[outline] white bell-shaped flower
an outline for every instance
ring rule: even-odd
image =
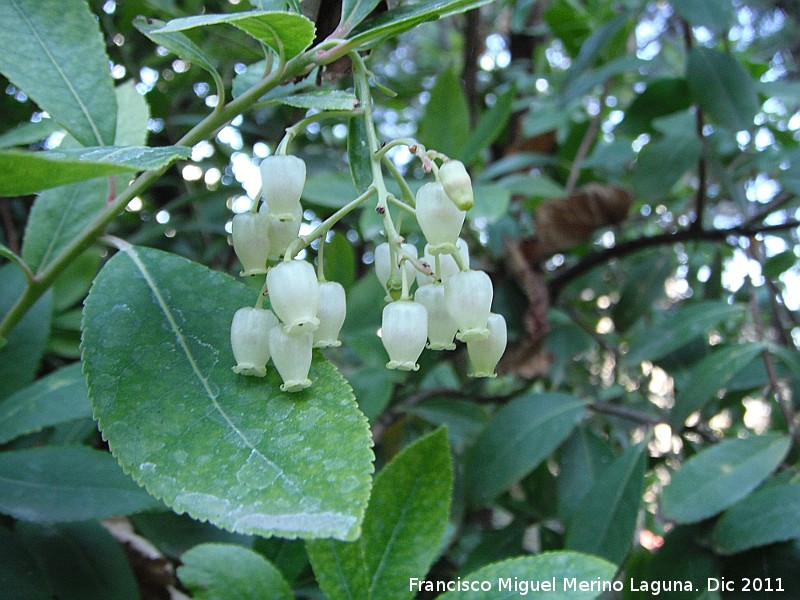
[[[270,330],[269,337],[269,345],[273,363],[284,383],[279,388],[285,392],[297,392],[309,387],[312,383],[308,376],[312,360],[312,336],[309,332],[298,335],[290,335],[284,332],[281,327],[275,327]]]
[[[269,331],[278,325],[278,319],[270,310],[250,307],[243,307],[235,312],[231,324],[231,344],[234,357],[237,363],[232,369],[235,373],[249,376],[264,377],[266,373],[266,365],[270,358],[269,341]]]
[[[260,168],[262,183],[262,192],[264,199],[269,205],[271,213],[281,220],[288,220],[292,218],[300,201],[306,178],[306,166],[304,161],[296,156],[286,155],[274,155],[265,158],[261,163]]]
[[[445,304],[444,285],[440,283],[432,283],[418,288],[415,294],[415,301],[421,304],[426,308],[428,319],[428,348],[432,350],[452,350],[456,348],[454,338],[458,330],[458,326],[449,314]]]
[[[455,259],[452,254],[439,254],[439,273],[436,273],[436,257],[430,253],[430,247],[427,243],[421,260],[431,266],[434,274],[443,282],[451,275],[460,271],[459,267]],[[469,266],[469,250],[467,244],[461,237],[456,242],[456,247],[465,265]],[[419,287],[435,282],[434,275],[428,275],[417,270],[416,275],[417,284]]]
[[[467,342],[467,348],[472,368],[471,377],[488,377],[493,378],[497,376],[494,371],[507,346],[507,327],[505,319],[502,315],[491,313],[486,324],[490,334],[485,340]]]
[[[429,250],[433,255],[456,250],[455,245],[461,231],[466,215],[465,211],[459,209],[448,196],[442,184],[437,182],[424,184],[416,193],[416,212],[417,220],[430,246]]]
[[[287,220],[280,220],[270,212],[270,208],[267,202],[263,202],[258,211],[268,217],[268,232],[270,243],[269,260],[277,260],[282,258],[288,246],[298,238],[302,220],[303,214],[302,206],[298,203],[292,218]]]
[[[407,300],[400,300],[387,304],[384,308],[382,316],[381,339],[390,359],[386,366],[390,369],[396,369],[408,371],[415,371],[419,369],[417,361],[425,346],[427,338],[427,311],[422,304]]]
[[[234,216],[232,223],[232,239],[235,252],[243,267],[240,276],[246,276],[266,273],[266,263],[270,252],[269,219],[261,213],[246,212]]]
[[[343,286],[337,282],[327,281],[319,284],[320,301],[317,316],[320,322],[319,326],[313,335],[313,347],[337,347],[341,345],[338,336],[346,317],[346,295]]]
[[[491,280],[485,272],[476,270],[468,270],[454,274],[448,278],[444,284],[445,288],[445,299],[447,310],[460,329],[456,339],[467,342],[485,339],[490,335],[487,326],[493,296],[493,288]]]
[[[283,261],[269,269],[266,278],[267,290],[273,310],[283,323],[283,328],[286,333],[292,335],[298,335],[315,331],[319,325],[318,313],[320,298],[319,286],[314,268],[311,264],[303,260]]]
[[[385,298],[386,302],[395,299],[390,292],[390,284],[392,289],[399,296],[401,284],[401,271],[396,262],[392,262],[389,244],[386,241],[376,246],[374,253],[374,267],[376,275],[387,294]],[[402,263],[402,269],[406,271],[406,275],[410,283],[414,280],[416,270],[413,264],[407,260]],[[416,259],[419,256],[416,247],[411,244],[403,243],[401,248]]]
[[[461,210],[467,211],[474,206],[474,197],[471,179],[463,163],[457,160],[450,160],[442,165],[439,170],[439,177],[448,196],[457,207]]]

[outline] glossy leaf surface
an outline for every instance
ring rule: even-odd
[[[235,364],[230,347],[230,322],[235,309],[255,303],[255,292],[231,278],[174,255],[151,249],[129,247],[112,258],[97,278],[84,308],[83,356],[92,402],[101,430],[124,469],[151,492],[176,510],[232,531],[291,537],[333,537],[349,539],[357,536],[369,492],[372,454],[366,420],[357,407],[349,386],[334,367],[317,354],[309,374],[315,385],[302,393],[288,394],[279,391],[280,379],[272,369],[264,379],[236,376],[230,368]]]

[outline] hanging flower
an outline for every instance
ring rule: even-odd
[[[427,338],[427,311],[423,305],[409,300],[400,300],[387,304],[384,308],[382,316],[381,339],[390,359],[386,366],[390,369],[396,369],[408,371],[415,371],[420,368],[416,361],[423,351]]]
[[[389,244],[386,241],[376,246],[374,253],[374,266],[376,275],[387,294],[385,300],[389,302],[397,298],[392,296],[392,291],[399,297],[401,285],[401,270],[396,261],[392,263]],[[402,267],[410,284],[415,278],[415,269],[413,264],[404,260]],[[401,247],[405,252],[416,258],[418,257],[418,252],[415,246],[404,242]]]
[[[279,263],[268,271],[266,278],[267,289],[272,307],[274,311],[284,324],[283,328],[286,333],[292,335],[311,333],[316,330],[319,325],[318,313],[320,298],[319,286],[314,268],[311,264],[303,260],[293,260]]]
[[[442,165],[439,170],[439,176],[443,186],[448,196],[451,200],[460,210],[467,211],[474,206],[474,197],[471,179],[463,163],[457,160],[450,160]]]
[[[306,179],[306,166],[303,160],[295,156],[287,155],[274,155],[265,158],[261,163],[260,168],[262,183],[262,194],[269,207],[271,213],[281,220],[288,220],[292,218],[299,204]]]
[[[415,301],[424,306],[427,312],[427,324],[428,348],[432,350],[453,350],[456,346],[453,340],[458,330],[458,326],[449,314],[445,304],[444,286],[440,283],[432,283],[418,288],[415,294]]]
[[[490,334],[485,340],[467,342],[467,348],[472,366],[472,372],[468,374],[473,377],[496,377],[494,370],[501,358],[506,348],[507,342],[507,328],[505,318],[499,314],[491,313],[486,324]]]
[[[246,276],[267,273],[266,264],[270,251],[270,239],[268,233],[269,221],[265,214],[246,212],[234,216],[232,223],[232,239],[235,252],[243,267],[240,276]]]
[[[460,234],[466,215],[465,211],[461,210],[451,201],[441,183],[427,183],[418,190],[416,197],[416,212],[417,220],[430,246],[429,251],[433,255],[445,252],[456,252],[455,244]]]
[[[337,282],[327,281],[319,284],[320,300],[317,316],[320,322],[319,326],[313,335],[314,347],[337,347],[341,345],[338,336],[346,316],[346,297],[344,287]]]
[[[266,373],[266,365],[270,358],[270,353],[268,337],[271,329],[278,325],[278,319],[270,310],[250,307],[244,307],[237,310],[234,314],[231,326],[231,344],[234,357],[238,364],[231,369],[238,374],[259,377],[264,377]]]
[[[280,327],[273,327],[269,334],[269,346],[273,362],[284,383],[279,388],[285,392],[297,392],[309,387],[312,383],[308,376],[312,360],[312,335],[308,333],[302,333],[298,335],[289,335]]]
[[[489,336],[489,331],[486,325],[490,314],[493,295],[493,288],[491,280],[485,272],[474,270],[460,272],[450,276],[444,284],[445,288],[445,299],[447,310],[459,327],[458,339],[465,342],[481,340]]]

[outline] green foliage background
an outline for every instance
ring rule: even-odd
[[[691,581],[692,593],[662,593],[667,598],[747,598],[741,578],[757,579],[788,599],[800,596],[800,417],[800,266],[800,83],[797,78],[800,5],[794,0],[523,0],[462,0],[305,2],[9,0],[0,6],[0,350],[0,589],[4,598],[164,598],[174,589],[198,598],[410,598],[409,578],[436,580],[571,577],[621,581],[623,590],[602,597],[641,598],[629,582]],[[490,273],[496,290],[493,309],[508,321],[510,344],[495,380],[469,380],[466,350],[423,354],[418,373],[388,372],[378,332],[384,300],[371,266],[383,223],[369,204],[341,219],[327,236],[324,274],[347,288],[348,312],[340,348],[314,354],[313,387],[297,395],[281,394],[277,374],[258,382],[232,375],[228,335],[232,311],[255,300],[262,282],[236,282],[238,265],[225,228],[252,190],[252,173],[292,125],[315,111],[351,111],[358,103],[347,52],[361,51],[372,74],[378,140],[410,138],[465,162],[473,178],[476,204],[464,229],[473,265]],[[308,232],[371,183],[363,119],[356,114],[312,122],[300,130],[291,147],[309,166],[303,201]],[[401,145],[389,157],[414,190],[427,176]],[[421,250],[423,235],[409,217],[401,233]],[[736,581],[735,590],[706,590],[707,579]],[[550,598],[593,598],[598,592],[561,592]]]

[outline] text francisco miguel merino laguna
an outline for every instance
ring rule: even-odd
[[[472,592],[509,591],[524,596],[531,592],[544,592],[577,591],[594,592],[623,591],[625,587],[624,582],[601,579],[580,579],[573,577],[552,578],[539,580],[529,580],[516,577],[500,577],[495,579],[477,580],[458,579],[449,581],[435,581],[413,578],[409,579],[409,592]],[[691,581],[637,581],[631,578],[627,590],[637,592],[645,592],[654,596],[666,591],[698,591]]]

